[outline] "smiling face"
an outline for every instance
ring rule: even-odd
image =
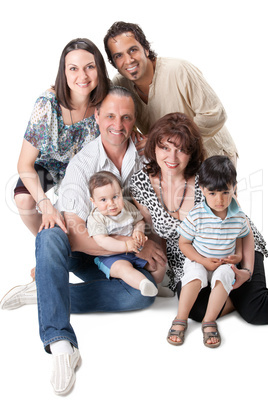
[[[156,160],[161,170],[162,175],[177,175],[184,172],[186,167],[188,164],[190,159],[190,155],[186,154],[181,148],[180,146],[176,146],[171,142],[170,142],[168,136],[161,141],[161,146],[159,145],[156,146],[155,151]]]
[[[141,44],[137,41],[132,33],[128,32],[129,33],[124,33],[108,40],[108,45],[111,55],[113,61],[119,73],[128,79],[132,81],[136,81],[142,78],[147,72],[151,63],[150,59],[148,57],[149,52],[143,48]]]
[[[115,94],[108,94],[102,103],[100,109],[95,111],[95,118],[101,134],[102,142],[105,148],[112,146],[119,146],[126,145],[129,138],[132,132],[133,126],[135,122],[135,110],[134,103],[131,97],[127,96],[119,96]]]
[[[65,60],[65,72],[67,83],[70,89],[71,97],[77,96],[83,96],[87,97],[94,90],[98,84],[98,78],[97,69],[94,56],[90,52],[81,49],[77,49],[70,52],[66,55]]]
[[[115,181],[112,182],[114,183],[103,186],[95,188],[91,200],[98,209],[101,214],[105,216],[109,215],[110,216],[117,216],[121,212],[124,207],[124,204],[122,192],[120,185]]]

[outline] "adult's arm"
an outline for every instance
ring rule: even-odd
[[[40,231],[44,228],[54,227],[56,224],[60,226],[62,230],[66,231],[64,221],[61,215],[53,206],[49,199],[47,199],[42,187],[39,177],[34,167],[34,164],[39,153],[39,150],[32,145],[27,140],[23,139],[23,142],[17,166],[19,175],[25,186],[37,204],[40,200],[44,200],[38,205],[42,213],[42,223],[39,230]]]
[[[161,238],[154,232],[153,227],[151,216],[149,210],[144,206],[140,204],[133,198],[134,203],[141,213],[144,219],[145,223],[145,235],[149,237],[140,253],[139,252],[139,257],[144,259],[148,261],[149,265],[149,270],[153,271],[157,268],[157,263],[164,267],[167,261],[166,254],[165,249],[166,251],[166,244],[165,240]]]
[[[247,236],[242,239],[242,259],[241,264],[240,264],[242,269],[237,269],[235,266],[231,266],[235,274],[236,280],[235,284],[233,285],[233,289],[237,289],[238,288],[244,283],[249,280],[249,279],[253,273],[254,269],[255,257],[255,253],[254,248],[255,250],[254,237],[252,231],[250,227],[250,232]]]
[[[182,60],[181,64],[181,68],[178,70],[177,83],[186,103],[194,113],[194,120],[197,125],[198,126],[203,137],[208,138],[213,137],[223,126],[227,119],[227,114],[220,100],[214,91],[205,79],[201,72],[194,66],[190,63]]]
[[[253,232],[248,218],[246,217],[247,224],[249,231],[248,235],[242,238],[242,260],[240,264],[242,269],[235,268],[237,267],[232,264],[232,268],[235,274],[236,280],[235,285],[234,283],[233,289],[237,289],[244,283],[252,276],[254,270],[255,258],[255,244]],[[239,202],[235,196],[238,206]]]

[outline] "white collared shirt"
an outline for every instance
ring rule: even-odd
[[[88,186],[91,175],[99,171],[106,170],[116,175],[120,180],[122,184],[124,197],[128,199],[130,195],[129,188],[130,179],[133,173],[139,170],[143,167],[144,158],[140,157],[132,140],[129,138],[129,144],[123,159],[121,170],[121,174],[113,163],[108,157],[102,144],[101,135],[98,138],[87,145],[71,160],[67,168],[65,176],[61,184],[59,192],[59,197],[56,206],[60,212],[69,212],[74,213],[82,219],[86,221],[89,214],[92,208]]]

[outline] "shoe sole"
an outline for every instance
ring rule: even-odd
[[[30,285],[35,281],[33,281],[26,285],[23,285],[18,285],[9,290],[3,297],[1,300],[0,305],[1,309],[6,310],[4,309],[9,310],[16,309],[26,304],[36,304],[36,295],[33,295],[33,299],[31,301],[31,298],[30,293],[23,301],[23,297],[19,300],[14,300],[13,302],[9,300],[20,293],[25,291],[29,285]],[[23,286],[23,288],[21,289],[21,286]],[[8,304],[9,302],[10,301],[10,305]],[[20,288],[20,289],[16,289],[19,288]]]

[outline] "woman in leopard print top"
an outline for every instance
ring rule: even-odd
[[[198,184],[197,172],[204,158],[202,142],[198,129],[191,119],[180,113],[171,113],[158,120],[151,129],[145,149],[145,155],[147,163],[144,169],[139,171],[132,176],[131,185],[131,192],[135,202],[151,229],[155,239],[164,239],[166,243],[166,251],[169,268],[167,272],[170,281],[168,285],[171,289],[180,293],[180,280],[183,275],[184,256],[177,245],[179,236],[176,229],[180,223],[194,205],[201,201],[202,194]],[[236,279],[241,284],[239,288],[231,292],[230,297],[223,310],[222,315],[228,312],[234,307],[246,321],[256,324],[268,324],[268,292],[266,284],[263,261],[263,257],[268,255],[265,240],[249,219],[255,243],[255,263],[254,268],[247,265],[242,265],[253,272],[252,279],[249,283],[249,273],[240,266]],[[190,317],[198,321],[202,321],[210,292],[210,286],[202,290],[191,312]],[[247,248],[248,235],[244,240],[243,246]]]

